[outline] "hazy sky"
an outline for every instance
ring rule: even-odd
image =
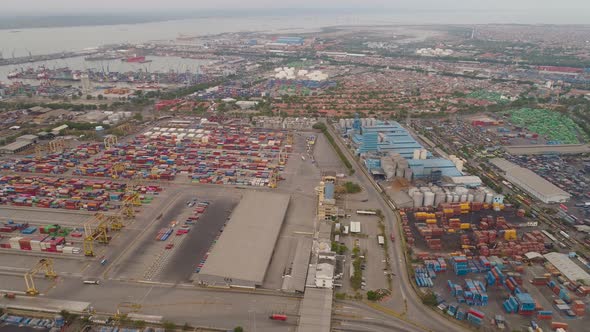
[[[213,1],[197,0],[0,0],[0,12],[41,13],[59,13],[89,11],[105,11],[118,12],[122,10],[146,11],[157,10],[168,10],[172,11],[188,9],[194,10],[203,9],[224,9],[263,8],[267,9],[280,8],[359,8],[423,10],[494,10],[507,11],[529,9],[536,11],[565,10],[581,10],[590,12],[590,0],[447,0],[217,0]]]

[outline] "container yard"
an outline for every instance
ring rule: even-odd
[[[126,197],[127,184],[108,180],[95,180],[75,178],[62,178],[10,175],[0,177],[0,204],[4,204],[17,207],[30,207],[75,210],[81,210],[94,212],[114,210],[119,208]],[[144,203],[150,203],[154,193],[161,191],[160,187],[155,185],[135,187],[141,195],[140,200]]]
[[[401,211],[403,233],[407,244],[412,248],[412,254],[420,262],[414,264],[412,272],[415,283],[420,289],[434,291],[440,308],[449,315],[475,327],[488,325],[507,324],[511,330],[537,323],[541,328],[549,330],[554,321],[558,323],[565,321],[571,326],[580,326],[585,319],[587,287],[576,280],[567,279],[565,270],[561,271],[548,261],[556,258],[543,256],[554,248],[550,233],[542,232],[526,218],[524,210],[482,202],[440,203],[437,208],[425,207]],[[563,259],[571,259],[564,255]]]
[[[259,129],[247,127],[225,126],[205,121],[199,122],[187,122],[184,127],[154,127],[122,144],[117,144],[106,150],[90,163],[80,163],[73,172],[78,175],[99,177],[130,178],[136,176],[146,179],[157,180],[174,180],[179,176],[194,183],[215,184],[227,184],[247,186],[269,186],[274,187],[280,178],[279,174],[284,168],[292,148],[287,142],[288,136],[285,131]]]

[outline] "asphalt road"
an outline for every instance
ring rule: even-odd
[[[165,268],[160,279],[164,281],[177,282],[189,282],[191,276],[194,272],[195,268],[204,256],[209,250],[219,232],[227,220],[236,203],[232,200],[227,198],[213,200],[205,212],[191,229],[189,233],[181,236],[185,237],[178,247],[174,249],[174,254]],[[182,199],[170,212],[178,215],[178,211],[182,209],[195,209],[186,207],[186,200]],[[183,220],[177,220],[181,225]]]
[[[401,245],[401,241],[396,241],[393,246],[389,246],[392,270],[396,275],[393,280],[394,285],[399,285],[392,291],[392,299],[387,305],[399,312],[403,312],[406,301],[407,309],[406,315],[409,320],[416,322],[425,327],[433,331],[466,331],[463,327],[455,324],[436,313],[422,304],[420,299],[412,288],[406,269],[406,264]],[[385,217],[386,223],[385,222],[386,233],[394,233],[396,240],[401,236],[398,226],[401,222],[398,214],[394,213],[389,205],[374,186],[374,182],[366,174],[349,150],[348,150],[338,134],[328,124],[328,129],[343,152],[347,155],[353,166],[356,177],[359,182],[367,192],[369,201],[378,204]]]

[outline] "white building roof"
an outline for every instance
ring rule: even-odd
[[[586,282],[590,282],[590,275],[583,268],[578,265],[567,256],[569,255],[554,252],[543,255],[552,264],[567,278],[572,281],[583,280]]]
[[[352,221],[350,224],[350,232],[353,233],[360,233],[361,231],[361,224],[360,222],[356,222]]]
[[[530,170],[519,166],[503,158],[494,158],[489,161],[505,173],[508,180],[542,201],[546,203],[555,202],[561,202],[569,200],[571,195]]]

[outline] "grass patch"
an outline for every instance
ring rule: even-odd
[[[350,175],[354,174],[354,170],[351,163],[350,162],[344,154],[343,152],[337,144],[332,136],[328,131],[326,125],[323,123],[319,123],[319,122],[315,124],[314,123],[313,128],[321,130],[323,134],[324,134],[343,163],[348,170]]]

